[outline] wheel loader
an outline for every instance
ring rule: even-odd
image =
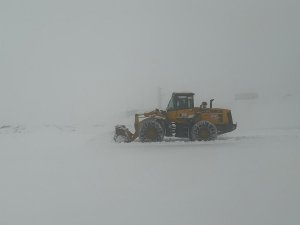
[[[123,125],[116,125],[114,139],[117,142],[131,142],[138,138],[140,142],[161,142],[166,137],[188,138],[192,141],[206,141],[215,140],[217,136],[235,130],[238,125],[233,123],[231,111],[227,109],[213,108],[212,104],[215,99],[210,99],[210,104],[209,108],[207,102],[203,102],[199,107],[194,107],[194,93],[187,92],[183,93],[173,93],[171,98],[165,111],[156,109],[154,111],[141,114],[135,114],[135,120],[134,124],[135,132],[133,133]]]

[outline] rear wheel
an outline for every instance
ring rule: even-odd
[[[164,130],[161,125],[157,120],[153,119],[147,119],[143,121],[142,120],[139,134],[139,138],[141,142],[159,142],[163,140],[164,136]]]
[[[215,140],[217,137],[218,132],[216,126],[213,124],[207,121],[200,121],[196,123],[195,123],[192,128],[191,131],[191,140],[196,141],[206,141]]]

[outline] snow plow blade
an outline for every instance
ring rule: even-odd
[[[114,138],[113,138],[115,142],[121,143],[123,142],[127,143],[132,142],[135,138],[134,139],[134,134],[133,134],[123,125],[118,125],[116,126],[115,127],[115,133]]]

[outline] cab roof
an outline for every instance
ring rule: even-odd
[[[190,92],[173,92],[173,94],[171,95],[176,96],[194,96],[194,93]]]

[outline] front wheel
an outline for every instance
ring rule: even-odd
[[[141,126],[139,134],[139,138],[141,142],[159,142],[163,140],[164,136],[164,130],[161,125],[157,120],[151,119],[147,119],[141,122]]]
[[[196,123],[195,123],[192,128],[191,131],[191,140],[194,141],[208,141],[215,140],[217,137],[218,132],[216,126],[208,121],[200,121]]]

